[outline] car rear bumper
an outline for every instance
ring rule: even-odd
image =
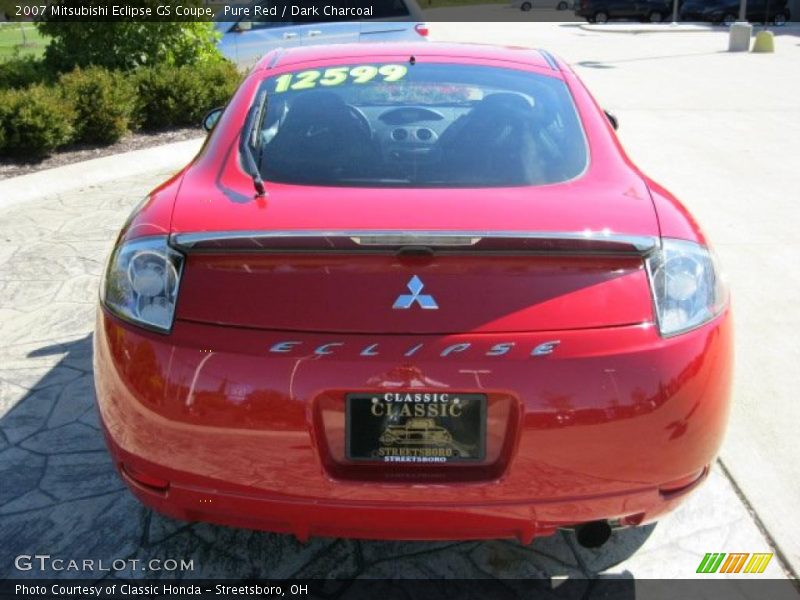
[[[292,534],[301,540],[317,537],[339,537],[363,539],[422,540],[466,540],[515,538],[527,544],[537,537],[552,535],[558,529],[594,521],[610,520],[614,527],[634,526],[655,519],[674,508],[708,476],[709,468],[703,469],[677,491],[666,491],[655,488],[644,488],[621,494],[531,502],[496,502],[463,503],[455,498],[445,505],[431,505],[422,501],[424,493],[421,489],[416,502],[392,502],[388,493],[387,501],[377,502],[338,501],[291,497],[280,493],[256,493],[251,489],[227,489],[216,480],[203,481],[147,462],[123,451],[107,438],[108,444],[123,479],[133,494],[145,505],[172,518],[193,522],[201,521],[242,528]],[[166,491],[137,482],[137,473],[158,473],[171,481]]]
[[[109,448],[128,485],[142,502],[173,517],[291,533],[301,538],[316,535],[390,539],[465,539],[517,537],[525,541],[563,527],[606,518],[631,525],[651,520],[671,509],[704,478],[721,442],[727,417],[732,358],[731,324],[728,313],[692,333],[665,340],[647,326],[542,333],[441,336],[395,336],[315,335],[215,327],[178,321],[169,337],[140,331],[99,310],[95,339],[95,368],[98,402]],[[477,465],[353,465],[344,455],[344,395],[349,390],[448,389],[488,395],[486,459]],[[530,356],[530,349],[555,338],[560,342],[552,355]],[[279,341],[299,341],[288,354],[267,351]],[[514,350],[501,356],[485,356],[497,343],[512,343]],[[469,343],[469,348],[442,356],[442,348]],[[406,358],[403,351],[416,342],[425,346]]]

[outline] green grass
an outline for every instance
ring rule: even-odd
[[[0,61],[13,57],[18,53],[19,56],[42,56],[47,43],[47,38],[43,37],[35,27],[30,23],[4,23],[0,25]]]

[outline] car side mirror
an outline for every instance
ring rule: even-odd
[[[618,118],[612,113],[607,110],[603,110],[608,120],[612,126],[614,130],[618,130],[619,126]]]
[[[203,128],[208,132],[212,131],[216,125],[220,118],[225,108],[218,107],[213,109],[207,113],[203,119],[202,124]]]
[[[233,31],[239,33],[246,32],[252,30],[253,26],[253,21],[238,21],[234,27]]]

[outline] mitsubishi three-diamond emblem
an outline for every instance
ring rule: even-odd
[[[408,294],[401,294],[396,300],[392,309],[410,309],[415,302],[423,309],[433,310],[438,309],[438,305],[432,295],[421,293],[424,286],[423,282],[418,276],[414,275],[407,284],[407,288],[412,293]]]

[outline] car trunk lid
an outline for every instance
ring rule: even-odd
[[[615,326],[652,321],[652,308],[642,256],[657,244],[658,228],[650,199],[643,185],[630,185],[616,195],[590,197],[579,184],[532,188],[464,190],[331,189],[270,184],[267,198],[240,202],[217,196],[211,202],[180,195],[173,218],[173,244],[187,254],[176,318],[229,326],[320,332],[444,334],[459,332],[541,331]],[[199,217],[214,229],[198,227]]]

